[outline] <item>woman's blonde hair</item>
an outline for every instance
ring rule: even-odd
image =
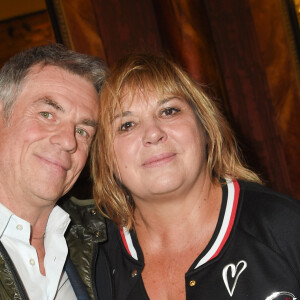
[[[136,92],[143,91],[142,93],[153,92],[160,96],[176,96],[185,99],[193,109],[207,136],[207,164],[211,179],[214,184],[224,178],[228,177],[261,183],[259,177],[252,171],[247,168],[240,153],[234,136],[228,123],[215,104],[203,91],[200,85],[193,81],[189,75],[173,62],[163,57],[146,54],[131,54],[121,60],[112,70],[104,82],[101,93],[99,116],[99,126],[91,152],[91,169],[94,182],[94,195],[96,204],[102,213],[120,226],[125,226],[132,228],[134,221],[133,215],[134,209],[134,203],[128,190],[120,182],[115,174],[115,157],[113,147],[114,137],[112,122],[116,114],[121,114],[123,96],[126,91],[126,98],[133,98]]]

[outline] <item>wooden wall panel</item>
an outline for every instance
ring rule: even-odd
[[[151,0],[136,1],[120,0],[109,1],[105,0],[92,0],[97,18],[98,26],[100,35],[105,46],[105,50],[107,62],[110,65],[126,54],[133,51],[150,51],[154,53],[158,53],[162,50],[160,36],[155,18],[152,2]]]
[[[268,56],[271,52],[282,62],[282,48],[274,50],[277,44],[268,44],[266,39],[282,39],[280,46],[284,44],[283,40],[285,33],[278,19],[274,22],[265,15],[276,6],[273,0],[200,0],[168,0],[164,1],[154,0],[135,1],[121,0],[46,0],[62,5],[65,11],[61,15],[66,19],[68,34],[73,41],[71,45],[76,50],[93,54],[99,51],[99,56],[105,58],[109,66],[126,53],[133,51],[150,51],[156,53],[165,52],[182,64],[195,79],[214,87],[217,97],[227,109],[227,114],[237,134],[248,162],[251,166],[262,175],[268,185],[279,191],[298,196],[296,187],[300,187],[299,165],[297,158],[299,154],[298,140],[299,134],[298,118],[299,96],[295,89],[297,82],[288,69],[295,68],[295,64],[287,59],[289,54],[285,53],[285,62],[277,64]],[[274,71],[277,67],[282,79],[279,79]],[[93,25],[86,30],[85,24],[91,21]],[[271,26],[272,32],[265,28],[266,24]]]
[[[207,17],[203,1],[193,0],[167,1],[153,0],[157,21],[162,38],[164,51],[168,55],[183,66],[191,75],[195,80],[203,84],[204,89],[214,98],[218,100],[226,111],[229,118],[231,114],[230,109],[226,106],[227,102],[225,100],[227,96],[223,83],[222,76],[219,72],[220,68],[218,63],[211,33],[209,21]]]
[[[278,126],[287,163],[290,178],[292,185],[292,194],[300,199],[300,186],[299,182],[300,174],[300,132],[299,128],[300,116],[300,99],[299,72],[292,34],[284,1],[272,1],[250,0],[251,9],[260,49],[262,56],[262,63],[265,70],[270,91],[276,122]]]
[[[0,67],[12,56],[20,51],[29,47],[43,45],[55,41],[55,40],[48,13],[45,11],[5,21],[0,22]]]
[[[91,0],[46,0],[46,1],[55,31],[58,42],[61,42],[69,48],[76,51],[93,55],[98,56],[105,59],[105,52],[99,30],[93,5]]]
[[[214,49],[211,38],[209,24],[203,6],[203,2],[191,0],[181,1],[165,1],[153,0],[158,23],[165,51],[176,60],[182,64],[188,70],[193,77],[200,82],[207,82],[216,85],[217,72],[216,63],[214,56]]]
[[[276,123],[275,112],[273,105],[266,74],[263,65],[256,31],[249,4],[247,0],[236,1],[230,0],[221,3],[216,0],[207,0],[205,3],[208,16],[211,24],[212,34],[215,44],[228,96],[229,102],[235,122],[234,126],[238,132],[241,139],[244,145],[243,149],[251,166],[254,166],[263,176],[269,185],[282,192],[291,193],[291,187],[285,154],[283,150],[281,137]]]

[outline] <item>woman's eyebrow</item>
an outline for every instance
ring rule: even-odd
[[[113,121],[118,118],[123,117],[125,117],[132,114],[132,112],[130,111],[125,111],[119,114],[116,114],[113,119]]]
[[[158,106],[161,105],[162,105],[170,101],[175,99],[181,101],[183,100],[179,97],[175,96],[171,96],[169,97],[163,98],[158,101]]]
[[[159,106],[163,105],[168,102],[174,99],[176,99],[180,100],[180,98],[173,96],[165,98],[164,98],[157,101],[157,106]],[[113,121],[118,118],[123,117],[125,117],[133,114],[132,113],[131,111],[125,111],[119,114],[116,114],[113,119]]]
[[[158,106],[162,105],[168,102],[175,97],[170,97],[172,98],[164,98],[159,100],[157,104],[158,104]]]

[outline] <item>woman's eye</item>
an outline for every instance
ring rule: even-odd
[[[162,115],[164,116],[168,116],[173,115],[179,112],[181,110],[173,107],[169,107],[171,108],[167,108],[163,110],[162,111]]]
[[[88,136],[88,134],[86,130],[80,128],[76,128],[75,130],[77,134],[81,135],[82,136]]]
[[[119,130],[122,131],[128,131],[134,126],[134,122],[126,122],[122,124],[121,125]]]
[[[53,117],[52,113],[48,112],[40,112],[40,114],[43,118],[48,119],[52,119]]]

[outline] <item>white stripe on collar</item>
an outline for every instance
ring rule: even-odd
[[[138,260],[138,258],[137,253],[133,244],[131,236],[129,231],[124,227],[120,229],[121,237],[122,237],[123,243],[128,253],[136,260]]]
[[[218,255],[222,249],[228,238],[232,229],[236,213],[239,195],[239,189],[240,191],[239,185],[237,181],[232,181],[227,179],[228,197],[223,220],[221,228],[215,241],[209,251],[201,259],[196,266],[195,269],[204,264]]]

